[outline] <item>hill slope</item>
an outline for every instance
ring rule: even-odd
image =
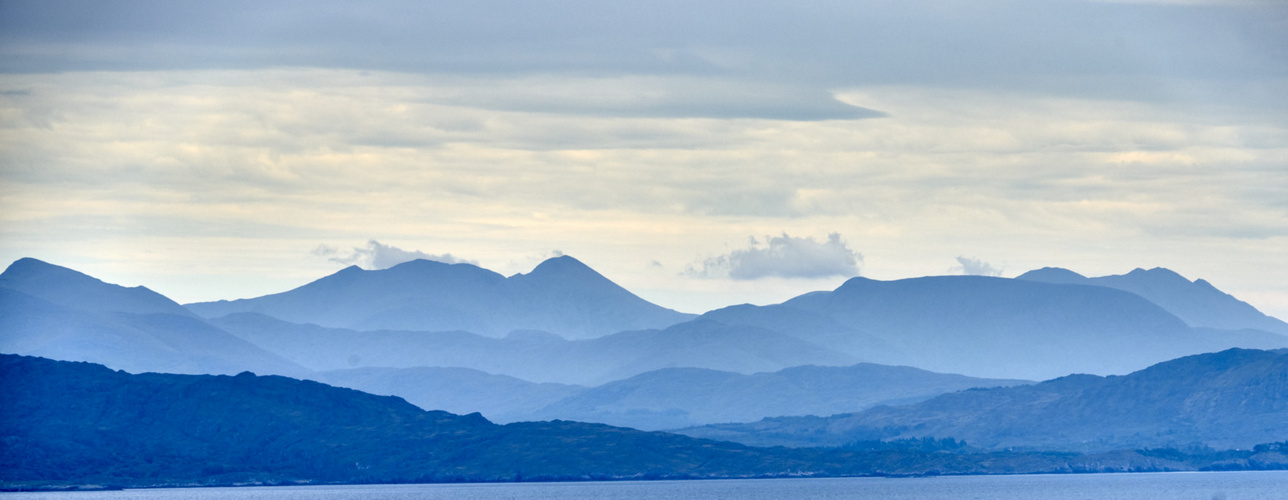
[[[1233,349],[1222,352],[1190,356],[1162,363],[1124,376],[1073,375],[1027,386],[974,390],[946,394],[914,405],[878,407],[858,413],[821,418],[795,417],[768,419],[756,423],[700,427],[678,431],[688,435],[763,445],[783,444],[796,446],[837,445],[858,440],[928,437],[964,439],[973,446],[996,449],[1031,448],[1089,451],[1128,448],[1182,446],[1199,443],[1217,448],[1249,448],[1258,443],[1283,440],[1288,434],[1288,350],[1268,351]]]
[[[373,394],[398,396],[421,408],[429,410],[441,410],[460,414],[477,412],[494,422],[504,423],[535,419],[531,417],[534,412],[553,403],[586,391],[587,387],[552,383],[535,383],[508,376],[491,374],[467,368],[435,367],[416,367],[412,368],[362,368],[321,372],[310,375],[310,379],[336,386],[354,389]]]
[[[167,298],[141,287],[128,288],[107,284],[78,272],[32,259],[21,259],[0,275],[0,352],[42,356],[56,359],[97,362],[133,372],[160,371],[175,373],[235,373],[250,369],[268,373],[300,375],[306,370],[207,323]]]
[[[804,364],[851,365],[857,360],[787,335],[756,327],[732,326],[708,320],[687,321],[661,330],[629,331],[592,339],[568,340],[542,332],[515,332],[504,338],[491,338],[464,332],[358,331],[288,323],[267,316],[246,313],[213,319],[213,323],[252,343],[306,367],[319,371],[367,367],[409,368],[427,366],[469,368],[530,381],[585,385],[597,385],[661,368],[676,367],[700,367],[744,373],[771,371]]]
[[[845,367],[802,366],[748,375],[697,368],[672,368],[652,371],[583,391],[543,408],[531,416],[536,419],[562,419],[604,423],[647,430],[659,430],[722,422],[749,422],[772,416],[805,415],[829,415],[856,411],[880,404],[906,403],[968,388],[1013,385],[1026,382],[1010,380],[984,379],[929,372],[909,367],[859,364]]]
[[[643,300],[568,255],[541,262],[531,273],[507,277],[469,264],[447,264],[425,260],[407,262],[384,270],[366,271],[353,266],[293,290],[257,298],[189,304],[188,308],[208,319],[241,312],[261,313],[291,322],[360,330],[467,331],[496,338],[515,330],[543,330],[573,339],[591,338],[627,330],[663,328],[689,319],[693,316],[669,310]]]

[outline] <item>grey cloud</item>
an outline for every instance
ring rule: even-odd
[[[298,67],[355,68],[434,74],[513,75],[696,75],[726,79],[732,103],[674,100],[630,112],[668,116],[747,116],[815,119],[857,113],[825,98],[829,88],[869,85],[924,85],[1041,90],[1067,95],[1151,100],[1188,98],[1194,83],[1281,78],[1288,51],[1288,30],[1284,30],[1285,3],[1258,2],[1218,5],[1102,3],[1072,0],[1037,2],[1018,0],[966,4],[949,0],[877,1],[820,0],[789,5],[761,0],[733,4],[667,1],[601,2],[562,0],[479,2],[184,2],[130,1],[50,2],[19,0],[0,2],[0,72]],[[780,83],[787,90],[769,95],[743,92],[742,85],[752,81]],[[1225,88],[1203,98],[1241,100]],[[1173,77],[1189,81],[1185,86],[1165,83]]]
[[[434,99],[435,103],[494,110],[623,117],[654,117],[755,118],[801,121],[876,118],[888,116],[883,112],[847,104],[836,99],[831,92],[809,86],[678,75],[601,78],[553,78],[547,77],[476,81],[468,82],[456,88],[452,94]]]
[[[821,278],[835,276],[855,276],[859,274],[859,264],[862,260],[862,255],[849,248],[837,232],[829,234],[826,241],[818,242],[811,237],[797,238],[784,233],[778,237],[765,236],[764,243],[751,237],[748,248],[734,250],[727,254],[706,259],[697,266],[690,265],[685,273],[691,277],[712,278],[727,278],[737,280],[751,280],[770,277],[795,278]]]
[[[996,268],[987,262],[974,258],[959,256],[956,259],[960,265],[952,267],[955,272],[959,272],[965,275],[994,276],[1000,276],[1002,272],[1001,268]]]
[[[355,247],[348,251],[343,250],[323,244],[316,248],[312,253],[317,256],[324,257],[333,262],[349,265],[357,265],[362,268],[374,270],[388,268],[398,264],[418,259],[430,260],[450,264],[466,263],[477,265],[477,262],[461,259],[450,254],[433,255],[416,250],[409,251],[381,243],[375,240],[369,240],[365,247]]]

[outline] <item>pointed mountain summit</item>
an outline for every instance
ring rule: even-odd
[[[32,258],[22,258],[11,264],[0,276],[0,287],[6,288],[56,304],[77,309],[96,312],[159,313],[189,316],[194,315],[179,304],[160,294],[141,286],[129,288],[105,282],[71,269],[51,264]]]
[[[1166,268],[1136,269],[1124,275],[1116,275],[1088,278],[1069,270],[1049,267],[1024,273],[1015,279],[1052,283],[1102,286],[1126,291],[1144,297],[1185,321],[1190,326],[1230,330],[1253,329],[1288,335],[1288,323],[1262,313],[1249,304],[1221,291],[1203,279],[1191,281],[1179,274]]]
[[[574,258],[565,255],[547,260],[528,273],[509,277],[469,264],[450,264],[418,259],[382,270],[366,271],[354,266],[290,291],[256,298],[191,304],[187,308],[210,319],[234,313],[255,312],[291,322],[360,330],[467,331],[497,338],[515,330],[543,330],[572,339],[597,337],[621,331],[655,328],[664,328],[694,317],[652,304],[622,288]]]

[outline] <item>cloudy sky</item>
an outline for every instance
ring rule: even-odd
[[[1204,279],[1271,314],[1288,320],[1288,3],[1280,1],[901,0],[895,1],[633,1],[348,2],[2,1],[0,15],[0,261],[32,256],[116,283],[147,286],[183,302],[256,296],[286,290],[350,265],[377,268],[415,257],[476,264],[508,275],[527,271],[547,257],[570,254],[647,299],[690,313],[740,302],[775,303],[805,291],[833,288],[854,274],[880,279],[967,273],[1007,276],[1054,265],[1094,277],[1159,266]]]

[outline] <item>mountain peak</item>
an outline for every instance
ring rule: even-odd
[[[258,312],[291,322],[364,330],[464,331],[499,337],[513,330],[541,330],[569,338],[594,337],[625,330],[665,327],[691,318],[642,300],[571,256],[561,256],[544,261],[529,273],[507,277],[476,265],[464,263],[452,264],[422,259],[405,262],[386,269],[367,271],[352,267],[286,292],[240,301],[188,304],[190,309],[205,317],[217,317],[238,312]]]
[[[563,255],[545,260],[538,265],[530,272],[526,274],[518,274],[509,278],[517,282],[540,283],[562,287],[573,285],[584,287],[591,286],[595,289],[594,293],[610,293],[619,294],[630,293],[582,262],[570,256]]]
[[[4,287],[66,307],[79,310],[100,312],[165,313],[187,316],[191,314],[180,305],[165,297],[142,286],[128,287],[111,284],[77,271],[29,257],[16,260],[0,276],[0,287]]]
[[[1087,279],[1085,276],[1067,269],[1055,267],[1043,267],[1043,268],[1029,271],[1020,275],[1015,278],[1021,280],[1038,281],[1057,284],[1083,284]]]
[[[1188,279],[1176,272],[1166,268],[1160,267],[1155,267],[1148,270],[1137,268],[1128,273],[1126,276],[1149,279],[1155,281],[1170,281],[1178,283],[1184,282],[1186,284],[1192,283]]]
[[[594,270],[580,261],[568,255],[562,255],[560,256],[551,258],[542,262],[531,271],[528,275],[558,274],[562,275],[573,274],[587,274],[597,276],[601,276],[598,272]]]
[[[0,276],[0,285],[8,286],[12,283],[26,282],[35,279],[43,279],[49,277],[57,277],[61,279],[88,280],[101,283],[101,281],[71,269],[48,263],[34,258],[24,257],[12,263]]]

